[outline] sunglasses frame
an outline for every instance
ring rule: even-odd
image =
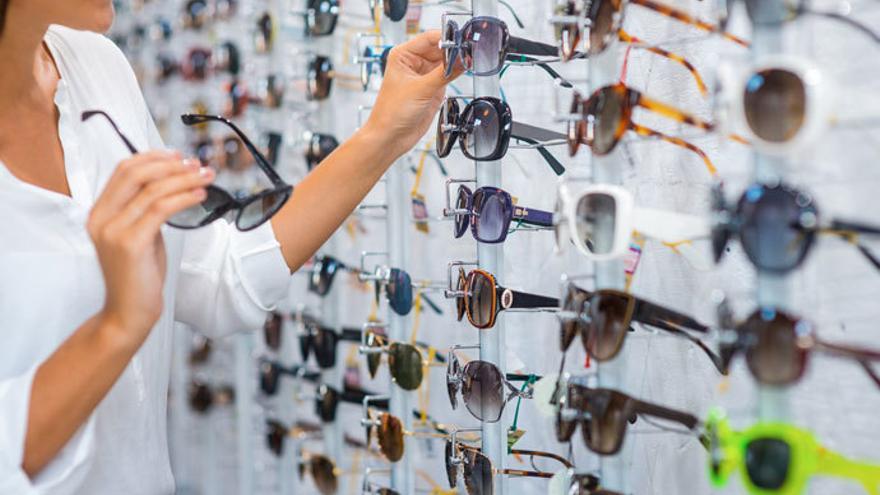
[[[461,238],[467,230],[467,223],[469,223],[473,238],[479,242],[489,244],[499,244],[505,242],[509,233],[511,223],[515,220],[522,224],[531,226],[548,228],[552,227],[553,214],[551,212],[523,207],[515,204],[512,196],[507,192],[499,188],[487,186],[481,187],[473,191],[462,183],[458,189],[458,195],[456,201],[456,207],[460,203],[464,193],[465,208],[457,208],[453,211],[455,220],[454,237]],[[505,225],[502,230],[499,238],[493,239],[481,236],[478,227],[481,213],[476,211],[476,202],[474,198],[481,198],[490,195],[496,196],[500,199],[506,213],[502,220]],[[464,229],[459,224],[460,217],[466,217]],[[485,204],[484,200],[479,204]]]
[[[474,269],[466,275],[464,287],[458,287],[457,292],[464,295],[456,302],[463,301],[465,306],[465,312],[471,325],[479,329],[488,329],[494,327],[498,314],[502,311],[521,309],[558,309],[559,299],[516,291],[498,285],[494,275],[481,269]],[[483,276],[489,281],[492,288],[492,313],[486,325],[478,325],[473,318],[468,301],[472,294],[470,289],[473,285],[472,277]],[[497,297],[500,291],[501,297]],[[462,314],[459,306],[459,314]]]
[[[511,381],[520,381],[527,382],[531,379],[540,377],[518,374],[503,374],[497,366],[490,362],[479,360],[470,360],[463,367],[455,353],[456,350],[475,348],[472,346],[453,345],[447,353],[447,366],[446,377],[447,389],[452,409],[456,410],[458,406],[457,396],[460,394],[468,412],[477,420],[488,423],[496,423],[502,419],[504,410],[509,402],[517,398],[528,399],[533,399],[533,387],[529,386],[526,390],[522,391],[511,383]],[[501,384],[507,388],[507,394],[505,398],[503,388],[499,400],[500,406],[497,418],[482,418],[468,407],[468,396],[465,392],[466,382],[465,383],[466,371],[471,365],[478,366],[486,366],[494,370],[501,379]]]

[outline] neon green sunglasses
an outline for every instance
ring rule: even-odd
[[[785,423],[775,422],[762,422],[740,431],[733,430],[721,409],[713,409],[706,424],[706,431],[709,444],[709,472],[712,483],[719,487],[725,485],[734,469],[740,468],[744,486],[751,495],[795,495],[803,492],[810,477],[820,475],[848,478],[860,483],[869,495],[880,495],[880,465],[851,460],[822,446],[811,432]]]

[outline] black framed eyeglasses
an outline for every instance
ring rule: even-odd
[[[207,197],[202,203],[178,213],[169,219],[168,225],[182,229],[195,229],[203,227],[221,218],[228,218],[241,231],[250,231],[262,225],[276,214],[292,195],[293,187],[282,180],[265,157],[236,125],[224,117],[207,115],[185,114],[180,117],[186,126],[202,124],[214,121],[223,123],[234,131],[274,186],[270,189],[239,199],[220,187],[210,185],[206,187]],[[104,116],[132,154],[138,153],[137,149],[118,127],[113,119],[103,110],[84,111],[81,117],[84,122],[96,115]]]
[[[461,150],[466,157],[476,161],[489,161],[498,160],[505,156],[509,147],[511,138],[527,143],[537,150],[556,174],[561,176],[565,171],[565,167],[544,147],[565,143],[566,135],[513,121],[511,108],[506,102],[494,97],[479,97],[472,100],[462,109],[459,105],[458,98],[451,97],[444,100],[438,120],[436,138],[437,155],[441,158],[448,156],[457,139]]]

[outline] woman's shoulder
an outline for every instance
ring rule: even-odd
[[[66,56],[73,57],[78,61],[93,64],[98,64],[104,66],[109,65],[117,68],[121,66],[129,69],[129,64],[120,49],[106,36],[93,32],[76,30],[58,25],[52,25],[49,29],[47,36],[51,42],[64,49]]]

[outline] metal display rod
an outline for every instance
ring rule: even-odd
[[[504,469],[507,445],[506,435],[502,420],[495,423],[482,422],[482,451],[499,471]],[[506,361],[504,353],[504,319],[500,318],[493,330],[479,332],[480,359],[497,365],[502,374],[506,372]],[[504,275],[504,260],[502,244],[493,244],[477,243],[478,266],[502,279]],[[498,187],[502,185],[502,161],[475,162],[476,187],[493,186]],[[500,96],[500,76],[473,77],[474,96]],[[498,0],[472,0],[472,16],[498,16]],[[494,481],[494,494],[503,495],[506,491],[506,477],[498,475]],[[473,56],[478,57],[481,53],[478,49]],[[480,61],[475,61],[475,65],[480,66]]]
[[[411,232],[409,193],[406,182],[407,174],[407,164],[405,159],[399,159],[389,170],[386,175],[387,213],[387,246],[389,263],[391,267],[408,270],[410,261],[408,237]],[[415,493],[415,479],[413,475],[412,460],[409,453],[416,450],[409,437],[405,437],[406,446],[404,450],[407,454],[397,463],[392,464],[391,477],[391,487],[401,493]],[[403,421],[405,430],[412,431],[412,414],[407,412],[412,410],[410,392],[404,390],[392,381],[389,385],[390,393],[389,412]],[[392,311],[388,311],[388,336],[393,341],[409,341],[407,333],[410,328],[410,317],[401,316]],[[383,16],[382,23],[382,32],[390,44],[396,46],[406,41],[406,21],[393,22]]]

